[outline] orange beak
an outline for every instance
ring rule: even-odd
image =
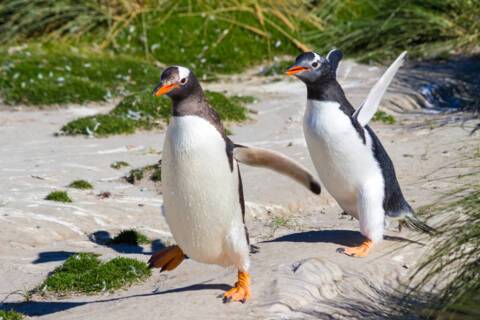
[[[169,84],[158,86],[154,91],[154,95],[156,96],[160,96],[165,94],[169,92],[175,88],[178,87],[178,84],[174,83],[170,84]]]
[[[304,71],[308,70],[308,68],[299,66],[292,66],[291,68],[286,71],[287,75],[291,76],[301,72]]]

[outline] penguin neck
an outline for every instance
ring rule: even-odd
[[[211,108],[208,103],[202,89],[199,84],[196,84],[187,95],[181,96],[172,97],[173,107],[173,117],[192,116],[199,117],[207,121],[214,126],[223,138],[226,139],[225,130],[219,116],[216,111]]]
[[[343,112],[349,116],[353,115],[355,110],[349,102],[346,97],[343,90],[340,85],[335,78],[328,78],[326,79],[321,79],[312,83],[307,83],[307,98],[310,100],[324,101],[335,102],[339,103],[340,108]]]
[[[199,85],[195,85],[188,94],[172,97],[173,107],[173,116],[199,115],[203,113],[205,109],[208,109],[209,107],[202,89]]]

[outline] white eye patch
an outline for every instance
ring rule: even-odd
[[[321,62],[321,58],[317,53],[313,52],[312,52],[314,56],[314,60],[313,58],[311,65],[314,65],[316,62],[315,68],[319,66],[320,66]]]
[[[190,74],[190,70],[187,68],[180,66],[176,66],[178,70],[180,80],[181,79],[188,78],[189,74]]]

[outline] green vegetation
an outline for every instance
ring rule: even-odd
[[[424,287],[432,285],[442,288],[432,305],[429,316],[433,319],[478,319],[480,312],[480,266],[478,254],[480,250],[480,185],[475,185],[470,193],[456,201],[446,205],[427,207],[426,211],[434,216],[447,211],[452,217],[437,228],[442,232],[435,245],[433,253],[421,264],[413,278],[415,280],[419,280],[419,284],[415,286],[415,292],[421,291]],[[447,284],[443,282],[448,279]]]
[[[81,103],[91,101],[105,101],[115,96],[127,94],[132,91],[136,92],[147,87],[153,87],[159,78],[159,69],[141,59],[119,55],[95,52],[90,50],[64,46],[52,48],[52,46],[31,45],[26,48],[17,52],[9,54],[0,48],[0,92],[5,102],[9,104],[46,105],[72,103]]]
[[[406,1],[384,0],[353,0],[347,1],[335,0],[333,1],[320,1],[312,13],[323,21],[325,28],[320,32],[316,30],[307,31],[302,39],[313,44],[317,48],[328,48],[335,46],[363,61],[392,59],[398,55],[400,51],[408,50],[410,57],[420,58],[427,57],[440,57],[454,53],[471,53],[478,49],[480,41],[480,25],[477,20],[480,15],[480,7],[477,1],[467,0],[428,0],[420,1],[410,0]]]
[[[56,201],[58,202],[71,203],[72,201],[68,195],[67,192],[63,191],[54,191],[50,193],[45,197],[45,200]]]
[[[117,134],[132,134],[138,129],[148,130],[161,127],[169,118],[171,113],[171,103],[167,97],[153,97],[150,90],[146,90],[136,95],[131,95],[124,98],[110,113],[106,114],[84,117],[70,122],[61,128],[61,132],[68,135],[76,135],[80,134],[101,137]],[[219,114],[221,119],[225,121],[243,121],[247,119],[247,110],[242,106],[252,100],[252,97],[233,97],[229,98],[222,94],[217,92],[206,91],[205,93],[208,100],[211,105]]]
[[[0,310],[0,320],[20,320],[24,319],[23,315],[14,311],[6,311]]]
[[[106,262],[101,262],[98,258],[98,254],[88,253],[79,253],[70,257],[59,267],[41,284],[37,290],[42,293],[68,294],[79,293],[90,294],[98,292],[115,291],[113,290],[123,288],[148,277],[151,273],[146,264],[137,260],[123,257],[118,257]]]
[[[395,124],[396,120],[395,120],[394,116],[390,115],[383,111],[377,111],[374,116],[372,120],[374,121],[381,122],[387,124]]]
[[[88,181],[82,180],[76,180],[72,182],[71,182],[68,187],[73,188],[85,190],[86,189],[93,189],[93,187]]]
[[[160,182],[161,180],[161,168],[160,164],[155,164],[151,165],[148,165],[144,167],[134,169],[133,168],[125,178],[126,181],[132,184],[134,184],[140,181],[145,177],[149,177],[150,180],[154,182]]]
[[[292,217],[288,217],[276,216],[270,221],[269,226],[271,228],[272,236],[273,238],[273,235],[278,229],[283,228],[291,229],[295,228],[295,219]]]
[[[168,110],[160,100],[152,101],[149,93],[158,81],[160,69],[169,64],[185,65],[191,69],[204,81],[214,78],[219,74],[233,74],[285,55],[294,56],[303,50],[314,49],[323,53],[334,47],[340,48],[349,56],[353,56],[363,61],[383,61],[393,58],[401,51],[407,49],[411,57],[439,57],[450,54],[476,52],[480,39],[480,6],[473,0],[432,0],[418,1],[372,0],[328,1],[284,0],[280,1],[266,0],[199,1],[147,0],[143,1],[93,0],[78,1],[66,0],[48,0],[40,1],[16,0],[0,5],[0,95],[7,104],[45,105],[102,101],[126,96],[122,109],[130,109],[132,104],[147,104],[147,109],[162,116],[141,115],[139,120],[137,115],[120,110],[116,113],[84,118],[64,129],[69,134],[93,134],[101,137],[115,132],[132,133],[137,128],[150,128],[156,126],[156,121],[168,117]],[[266,69],[265,74],[283,73],[285,61]]]
[[[118,170],[124,167],[126,167],[130,166],[129,163],[128,163],[124,161],[117,161],[113,162],[110,166],[112,168]]]
[[[151,240],[145,235],[133,229],[128,229],[130,230],[123,230],[111,240],[110,244],[125,244],[134,246],[138,246],[140,244],[147,244],[151,243]]]

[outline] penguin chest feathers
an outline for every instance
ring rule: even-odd
[[[383,194],[383,180],[381,170],[372,150],[372,141],[366,129],[365,131],[365,143],[352,122],[351,118],[342,111],[338,102],[328,101],[308,100],[306,112],[304,118],[304,133],[311,156],[320,178],[325,187],[347,212],[356,211],[356,199],[359,191],[365,183],[374,181],[379,193]]]
[[[226,142],[216,128],[208,121],[199,116],[185,116],[173,117],[168,127],[165,139],[162,162],[162,179],[165,217],[176,242],[186,254],[193,259],[201,262],[228,265],[228,252],[225,252],[225,239],[233,235],[237,236],[240,243],[244,239],[244,229],[238,191],[238,172],[236,166],[231,169],[226,151]]]

